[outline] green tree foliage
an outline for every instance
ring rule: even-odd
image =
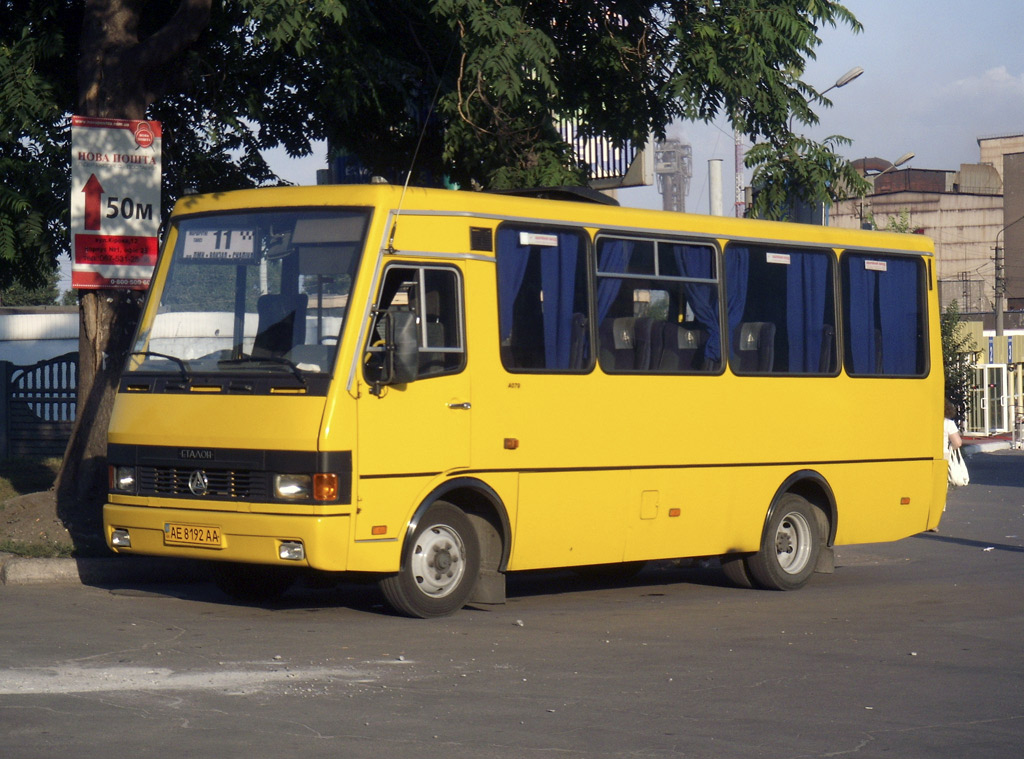
[[[603,135],[618,144],[642,144],[650,133],[663,138],[665,127],[675,119],[707,121],[726,114],[743,133],[761,141],[748,163],[790,197],[825,201],[865,191],[865,183],[834,150],[845,138],[831,138],[821,145],[793,134],[789,125],[818,123],[813,107],[831,103],[797,76],[820,42],[818,31],[823,25],[862,28],[851,13],[839,3],[797,0],[727,0],[678,0],[660,3],[592,2],[585,0],[520,3],[485,0],[436,0],[433,9],[459,32],[457,86],[443,95],[447,171],[488,187],[576,183],[585,167],[577,166],[551,126],[552,115],[578,119],[582,135]],[[774,195],[763,195],[763,216],[781,217]]]
[[[74,92],[74,67],[67,64],[75,58],[68,41],[68,29],[81,25],[81,14],[55,0],[0,2],[0,288],[8,288],[16,281],[28,289],[41,286],[57,267],[57,256],[67,249],[68,200],[70,136],[68,130],[69,98]]]
[[[414,167],[414,181],[437,184],[446,176],[466,187],[500,188],[581,183],[588,174],[554,127],[558,118],[574,118],[583,135],[603,135],[619,144],[644,142],[676,119],[708,121],[724,114],[757,143],[747,158],[765,192],[759,194],[761,216],[781,216],[782,199],[828,200],[859,190],[858,178],[835,150],[845,142],[836,136],[819,144],[793,133],[790,126],[816,123],[815,109],[830,102],[798,76],[818,45],[822,26],[861,27],[844,5],[823,0],[676,0],[655,3],[537,0],[228,0],[212,3],[203,34],[155,74],[144,66],[172,20],[198,2],[161,3],[142,0],[5,0],[0,13],[0,286],[16,278],[33,285],[67,251],[69,115],[89,104],[88,79],[113,76],[102,60],[134,57],[140,65],[120,75],[151,118],[164,122],[164,211],[186,191],[217,191],[277,182],[261,152],[280,145],[293,155],[308,155],[314,140],[324,139],[357,158],[369,171],[399,182]],[[140,10],[130,45],[97,47],[85,22],[96,8]]]
[[[822,203],[829,207],[836,201],[848,197],[864,195],[869,186],[848,161],[836,152],[837,146],[849,144],[849,139],[837,135],[829,136],[821,144],[800,135],[782,134],[767,141],[755,145],[746,153],[745,166],[753,169],[752,184],[756,189],[751,214],[760,218],[783,220],[790,216],[790,210],[796,201],[814,205]]]
[[[57,304],[59,295],[59,271],[52,270],[47,274],[44,284],[30,288],[17,280],[6,287],[0,289],[0,306],[8,307],[21,306],[45,306]]]
[[[898,216],[894,217],[892,216],[888,217],[885,227],[886,231],[901,233],[909,233],[912,231],[911,226],[911,222],[909,210],[905,209],[901,209]]]
[[[941,314],[940,324],[945,382],[946,397],[956,408],[958,421],[963,421],[969,413],[973,378],[974,353],[977,349],[972,336],[967,333],[961,320],[958,303],[954,299]]]
[[[908,209],[900,209],[898,216],[889,216],[886,220],[884,227],[879,226],[879,222],[873,213],[869,213],[866,220],[870,225],[870,229],[883,229],[884,231],[900,233],[912,233],[910,213]]]

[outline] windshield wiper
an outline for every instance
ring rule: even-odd
[[[184,360],[179,357],[164,353],[149,351],[132,351],[129,355],[136,356],[153,357],[166,359],[172,361],[180,368],[182,379],[186,383],[190,382],[190,372]]]
[[[269,363],[283,366],[289,369],[294,376],[299,380],[303,387],[307,386],[306,380],[297,365],[288,358],[277,356],[268,356],[260,357],[246,356],[246,357],[231,359],[223,359],[218,361],[218,366],[234,366],[252,363]]]

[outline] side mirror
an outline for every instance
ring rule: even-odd
[[[380,313],[376,330],[384,338],[381,353],[373,354],[380,357],[376,372],[377,378],[372,383],[371,394],[380,396],[382,387],[392,385],[403,384],[416,380],[419,361],[416,314],[410,310],[389,309]]]
[[[391,381],[387,384],[402,384],[410,382],[417,378],[419,361],[416,314],[412,311],[394,311],[390,313],[391,334],[386,342],[386,350],[391,372]]]

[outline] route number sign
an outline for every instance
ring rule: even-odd
[[[73,245],[72,287],[82,289],[147,289],[157,258],[160,215],[161,163],[161,122],[72,116],[71,232]]]

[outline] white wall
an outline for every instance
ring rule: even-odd
[[[78,350],[79,316],[77,310],[63,310],[59,311],[41,310],[34,312],[19,309],[20,313],[0,313],[0,359],[20,365],[29,365]]]

